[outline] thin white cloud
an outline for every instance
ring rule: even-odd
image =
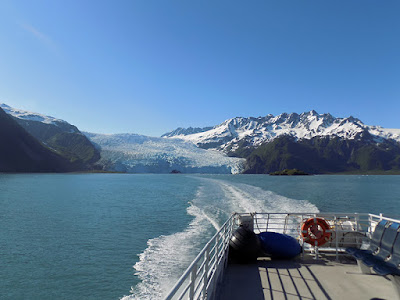
[[[20,27],[32,35],[42,43],[52,50],[58,53],[56,44],[54,42],[51,38],[31,25],[26,23],[19,23]]]

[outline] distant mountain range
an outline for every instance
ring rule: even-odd
[[[199,128],[179,128],[162,136],[166,138],[174,138],[192,142],[201,148],[218,150],[226,153],[231,156],[246,158],[245,173],[267,173],[289,169],[299,169],[311,173],[362,172],[382,172],[387,171],[400,172],[400,129],[387,129],[377,126],[370,126],[363,124],[360,120],[353,117],[343,118],[336,118],[329,114],[319,114],[313,110],[301,114],[293,113],[289,114],[285,113],[277,116],[269,115],[265,117],[251,118],[238,117],[227,120],[221,124],[213,127]]]
[[[0,114],[0,118],[8,126],[2,126],[0,154],[0,171],[13,171],[13,164],[18,165],[14,170],[24,171],[24,164],[28,165],[25,171],[62,171],[102,169],[100,170],[139,173],[147,172],[154,173],[267,173],[289,169],[298,169],[312,174],[345,172],[364,173],[400,173],[400,129],[387,129],[377,126],[367,126],[354,117],[336,118],[329,114],[319,114],[314,111],[299,114],[295,113],[253,118],[233,118],[213,127],[197,128],[180,128],[165,134],[160,138],[131,134],[109,134],[80,133],[79,129],[65,121],[42,115],[12,108],[4,104],[0,104],[0,108],[8,114]],[[13,159],[4,159],[4,153],[19,153],[32,154],[31,148],[46,152],[50,158],[42,158],[38,161],[45,162],[46,167],[36,169],[25,160]],[[15,145],[19,145],[22,150],[14,151]],[[13,148],[7,149],[13,144]]]
[[[400,142],[400,129],[387,129],[377,126],[370,126],[363,124],[360,120],[353,117],[343,118],[336,118],[329,114],[319,114],[313,110],[302,114],[292,113],[290,114],[284,113],[277,116],[269,115],[265,117],[251,118],[238,117],[230,119],[214,127],[196,128],[179,128],[171,132],[164,134],[163,137],[172,138],[177,138],[192,142],[202,148],[220,150],[229,153],[244,147],[257,147],[263,144],[268,143],[281,136],[290,136],[297,140],[311,139],[317,137],[327,137],[331,138],[335,137],[348,140],[354,139],[367,130],[377,143],[390,139]]]

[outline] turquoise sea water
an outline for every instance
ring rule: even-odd
[[[257,175],[186,175],[88,174],[0,174],[0,299],[156,299],[161,297],[174,283],[216,229],[232,212],[259,211],[279,212],[300,211],[323,211],[383,213],[388,216],[400,218],[400,176],[326,176],[280,177]]]

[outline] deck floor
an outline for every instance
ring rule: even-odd
[[[349,299],[397,299],[395,291],[390,280],[382,276],[361,274],[355,260],[346,256],[340,256],[339,262],[334,255],[321,255],[320,260],[315,260],[312,256],[307,256],[290,261],[274,260],[267,258],[259,258],[256,262],[249,264],[238,264],[230,263],[226,269],[224,279],[219,290],[217,299],[224,300],[245,299],[243,300],[274,299],[338,299],[342,300]]]

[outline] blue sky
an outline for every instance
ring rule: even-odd
[[[312,0],[191,1],[183,0],[73,1],[16,1],[1,0],[0,5],[0,101],[14,107],[42,113],[66,120],[82,130],[103,133],[117,133],[128,132],[156,136],[179,127],[200,127],[218,124],[229,118],[295,112],[299,113],[313,109],[320,113],[330,113],[337,117],[356,116],[369,125],[378,125],[389,128],[400,128],[400,0],[352,0],[334,1]]]

